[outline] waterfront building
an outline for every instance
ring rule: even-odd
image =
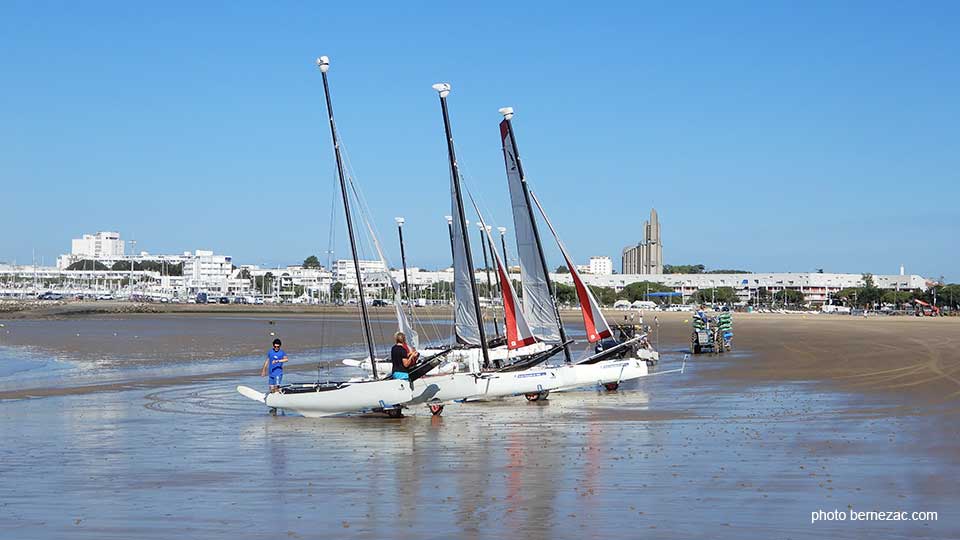
[[[661,235],[661,230],[658,215],[655,209],[651,209],[649,220],[643,223],[644,239],[641,243],[623,248],[621,274],[661,274],[663,270],[663,261]]]
[[[103,257],[122,257],[124,254],[124,243],[120,238],[119,232],[99,232],[93,235],[85,234],[79,239],[72,239],[71,248],[71,254],[77,256],[95,259]]]
[[[228,279],[234,272],[232,257],[224,255],[216,255],[210,250],[195,250],[192,256],[183,261],[182,275],[188,293],[209,292],[215,291],[224,293],[229,291]]]
[[[612,259],[607,256],[592,256],[589,260],[589,273],[596,275],[611,275],[613,272]]]
[[[686,301],[699,290],[723,287],[733,288],[742,303],[756,297],[761,288],[771,295],[784,290],[793,290],[803,293],[805,302],[817,304],[825,302],[831,295],[845,288],[865,286],[862,274],[822,273],[809,272],[803,273],[698,274],[622,274],[605,276],[599,275],[582,275],[585,284],[600,287],[610,287],[618,292],[631,283],[647,281],[668,286],[682,295],[682,302]],[[880,289],[893,290],[925,290],[933,285],[932,281],[918,275],[873,275],[874,284]],[[572,277],[567,274],[552,274],[551,278],[557,282],[572,285]]]

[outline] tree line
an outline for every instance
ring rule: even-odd
[[[65,270],[74,271],[143,271],[156,272],[166,276],[182,276],[182,263],[166,263],[154,261],[117,261],[109,267],[101,262],[93,260],[80,260],[68,266]]]

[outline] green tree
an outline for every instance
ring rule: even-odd
[[[302,268],[309,268],[318,269],[322,267],[318,259],[315,255],[310,255],[304,260],[302,264]]]
[[[880,302],[882,297],[882,291],[876,287],[873,276],[869,273],[865,273],[863,276],[864,286],[859,291],[857,295],[857,301],[859,305],[869,308]]]
[[[774,301],[782,304],[797,305],[803,304],[804,300],[804,295],[800,291],[791,289],[777,291],[774,295]]]
[[[695,265],[663,265],[663,272],[667,274],[703,274],[706,268],[704,264],[697,264]]]
[[[692,297],[693,301],[697,303],[707,304],[714,302],[721,304],[733,303],[737,300],[736,291],[731,287],[718,287],[714,289],[699,289]]]
[[[748,274],[752,272],[748,271],[749,270],[728,269],[717,269],[713,270],[709,270],[704,273],[711,274]]]
[[[255,289],[262,292],[264,294],[273,294],[274,277],[271,272],[268,272],[262,276],[256,276],[254,284]]]
[[[615,290],[610,287],[603,287],[589,286],[591,291],[599,303],[604,306],[611,306],[617,301],[617,295]]]
[[[343,283],[337,281],[332,284],[331,291],[331,295],[334,300],[342,300],[343,289],[344,287]]]
[[[90,260],[80,260],[68,266],[66,270],[70,270],[77,271],[75,270],[96,271],[105,271],[110,269],[106,265],[98,261]]]
[[[565,305],[575,305],[578,301],[575,286],[566,285],[561,283],[555,283],[556,295],[558,303]]]
[[[673,288],[659,283],[645,281],[640,282],[636,282],[626,285],[621,291],[618,296],[620,299],[624,299],[633,302],[639,300],[646,300],[648,292],[652,293],[659,292],[673,292]],[[664,302],[663,298],[654,298],[655,301]]]
[[[569,269],[565,265],[561,265],[556,268],[555,273],[570,273]]]
[[[909,302],[914,298],[914,293],[910,291],[903,291],[887,290],[882,292],[881,298],[881,302],[885,304],[891,304],[895,306],[900,306]]]

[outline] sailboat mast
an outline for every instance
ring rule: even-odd
[[[464,241],[467,265],[469,270],[469,282],[478,325],[478,329],[483,359],[483,368],[489,367],[489,355],[483,320],[474,272],[474,267],[467,228],[467,223],[464,209],[460,183],[460,177],[451,130],[446,99],[450,91],[450,85],[446,83],[439,83],[432,86],[439,94],[447,142],[448,154],[455,194],[456,204],[461,232]]]
[[[487,244],[485,238],[485,226],[482,222],[478,224],[480,231],[480,237],[481,245],[484,256],[484,266],[488,288],[487,293],[488,303],[489,309],[492,309],[493,292],[492,283],[487,251]],[[497,338],[499,338],[499,328],[497,323],[496,312],[493,310],[493,324]]]
[[[329,122],[334,148],[337,168],[343,201],[348,232],[358,287],[359,300],[366,340],[372,368],[374,380],[378,378],[376,357],[367,308],[364,297],[363,282],[359,262],[350,208],[349,199],[345,178],[339,142],[336,130],[327,74],[329,67],[329,57],[322,56],[317,59],[317,65],[321,70]]]
[[[405,255],[404,241],[403,238],[402,227],[405,221],[404,217],[396,217],[395,220],[398,225],[399,239],[400,246],[404,280],[404,289],[407,301],[409,305],[411,299],[410,296],[409,284],[407,272],[407,267]]]
[[[513,154],[515,156],[517,169],[522,187],[527,210],[532,227],[535,241],[547,288],[553,294],[553,286],[543,250],[540,236],[531,204],[529,190],[523,170],[518,148],[512,126],[513,109],[508,107],[498,110],[504,116],[511,142]],[[571,363],[572,359],[564,328],[557,308],[555,314],[561,342],[563,346],[566,362]]]

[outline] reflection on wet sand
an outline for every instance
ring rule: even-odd
[[[915,357],[905,356],[912,343],[861,321],[851,322],[846,335],[820,321],[803,321],[784,329],[759,319],[738,325],[738,351],[725,357],[705,356],[688,363],[686,373],[648,377],[610,393],[587,389],[532,403],[522,400],[448,405],[442,417],[432,417],[425,407],[412,408],[406,418],[392,420],[372,415],[317,420],[277,415],[233,392],[238,383],[262,388],[263,382],[240,358],[204,366],[199,375],[176,373],[170,379],[119,369],[122,386],[0,402],[0,538],[228,538],[232,540],[323,537],[382,538],[706,538],[958,538],[960,529],[951,511],[960,501],[953,479],[960,475],[960,432],[956,425],[956,358],[946,339],[933,339],[942,323],[916,327],[931,338]],[[811,510],[850,509],[940,511],[936,522],[809,523]],[[836,366],[821,357],[820,347],[842,344],[845,335],[871,353],[870,361],[848,350]],[[681,349],[687,328],[663,328],[663,350]],[[679,366],[681,354],[667,354],[655,371]],[[817,379],[821,368],[845,379]],[[880,324],[911,329],[913,321]],[[313,378],[309,370],[294,376]]]

